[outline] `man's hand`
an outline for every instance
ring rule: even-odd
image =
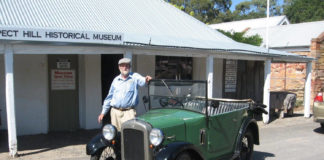
[[[101,123],[104,116],[104,114],[100,114],[98,117],[98,123]]]
[[[147,83],[153,78],[150,76],[146,76],[145,79],[146,83]]]

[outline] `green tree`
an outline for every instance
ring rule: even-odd
[[[193,16],[199,20],[205,23],[209,23],[213,22],[221,17],[225,18],[226,12],[228,12],[231,5],[231,0],[165,0],[168,2],[176,6],[187,13]]]
[[[266,17],[267,3],[267,1],[265,0],[252,0],[250,1],[244,1],[235,6],[235,11],[232,13],[234,14],[233,19],[234,20],[250,19],[257,18],[261,18]],[[278,4],[277,0],[270,0],[270,4],[269,8],[270,12],[270,16],[272,16],[281,15],[282,11],[282,7],[279,5]]]
[[[315,21],[324,20],[324,0],[289,0],[291,1],[286,3],[288,4],[285,4],[284,11],[284,13],[290,21],[291,23],[295,23],[308,22]]]
[[[260,46],[263,40],[262,39],[259,35],[248,36],[244,36],[245,32],[229,32],[218,29],[218,31],[222,33],[228,37],[238,42],[249,44],[257,46]]]
[[[295,0],[284,0],[284,2],[282,6],[283,12],[284,13],[287,11],[288,7],[292,5],[292,2]]]

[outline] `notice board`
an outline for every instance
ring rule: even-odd
[[[51,71],[51,89],[54,90],[74,90],[76,85],[75,81],[76,79],[75,74],[75,70],[64,70],[54,69],[52,70]]]
[[[225,69],[225,82],[224,80],[225,84],[224,91],[227,92],[236,92],[237,80],[237,60],[226,60]]]

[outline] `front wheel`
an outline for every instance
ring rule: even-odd
[[[192,159],[189,153],[187,152],[183,152],[179,154],[176,158],[176,160],[192,160]]]
[[[244,135],[241,141],[240,152],[240,154],[239,159],[242,160],[251,160],[252,158],[253,149],[254,145],[253,139],[253,135],[251,131],[252,130],[247,130]]]
[[[107,147],[100,152],[96,153],[98,154],[92,155],[91,156],[90,160],[118,160],[122,159],[120,157],[113,147],[107,146],[109,147]]]

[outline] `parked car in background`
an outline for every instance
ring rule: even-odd
[[[321,127],[324,128],[324,108],[323,95],[321,91],[320,93],[318,93],[314,100],[313,111],[313,118],[314,122],[316,122],[320,123]]]
[[[135,160],[204,160],[227,159],[237,159],[248,160],[252,159],[253,149],[255,144],[260,145],[258,126],[254,118],[255,114],[266,113],[263,105],[258,105],[251,100],[217,99],[207,99],[207,81],[201,81],[158,80],[151,80],[148,86],[148,106],[149,110],[144,114],[122,124],[121,132],[117,132],[115,126],[108,124],[103,127],[103,132],[94,137],[87,145],[87,154],[91,155],[91,159],[112,159]]]

